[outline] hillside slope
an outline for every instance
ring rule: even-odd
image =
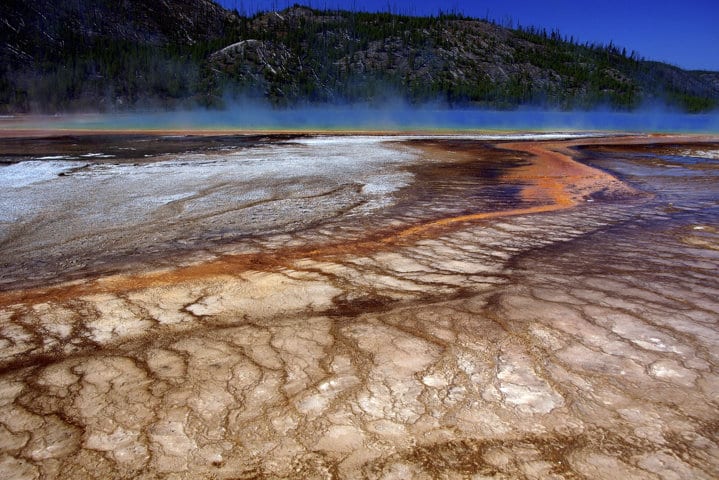
[[[712,110],[719,102],[719,72],[694,72],[657,62],[643,61],[638,55],[611,45],[581,45],[554,32],[508,29],[489,22],[457,16],[421,17],[339,11],[321,11],[298,7],[246,17],[224,9],[209,0],[121,0],[77,0],[58,3],[48,0],[27,3],[11,0],[0,7],[0,14],[8,20],[0,25],[0,69],[0,110],[10,111],[175,107],[183,105],[221,105],[224,98],[235,95],[266,98],[274,104],[291,105],[301,102],[381,102],[393,97],[416,103],[429,101],[494,108],[510,108],[526,104],[546,107],[631,109],[646,104],[663,103],[690,111]]]
[[[47,111],[120,108],[131,105],[141,107],[148,101],[156,105],[172,106],[198,93],[199,68],[211,51],[224,45],[223,37],[234,38],[237,27],[237,16],[210,0],[36,0],[5,0],[0,6],[0,67],[0,111]]]

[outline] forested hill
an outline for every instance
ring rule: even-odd
[[[265,98],[277,106],[311,102],[378,102],[399,98],[411,103],[440,102],[444,104],[508,109],[521,105],[573,109],[604,107],[629,110],[646,104],[663,104],[694,112],[710,110],[719,106],[719,72],[685,71],[671,65],[643,60],[637,53],[612,45],[583,44],[559,33],[529,28],[510,29],[486,21],[454,15],[415,17],[390,14],[316,10],[296,6],[282,11],[243,16],[207,0],[3,0],[0,13],[0,112],[108,110],[218,106],[233,96]]]

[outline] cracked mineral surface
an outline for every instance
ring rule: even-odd
[[[436,479],[710,479],[719,477],[719,138],[691,136],[503,135],[491,136],[166,136],[105,134],[0,139],[0,475],[5,479],[236,479],[241,478]]]

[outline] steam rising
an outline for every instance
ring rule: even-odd
[[[367,105],[321,106],[309,106],[290,109],[279,109],[257,102],[246,101],[233,103],[223,110],[198,109],[181,111],[145,112],[109,114],[79,114],[50,117],[17,117],[0,119],[0,129],[26,128],[37,129],[123,130],[296,130],[414,131],[531,130],[535,131],[578,130],[645,132],[682,132],[719,133],[719,112],[704,114],[688,114],[657,108],[628,113],[605,110],[587,112],[573,111],[551,111],[532,109],[520,109],[512,111],[498,111],[471,109],[454,109],[430,105],[414,107],[398,102],[381,108]]]

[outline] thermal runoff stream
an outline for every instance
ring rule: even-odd
[[[719,139],[710,135],[631,135],[584,133],[461,135],[374,135],[69,132],[58,137],[23,131],[0,139],[0,470],[5,478],[112,479],[363,478],[710,479],[719,477]]]

